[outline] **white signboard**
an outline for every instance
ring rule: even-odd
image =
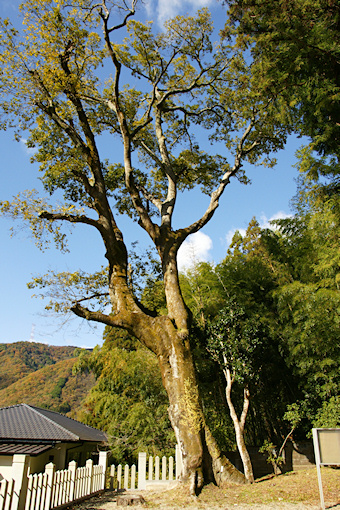
[[[322,510],[325,510],[321,473],[321,466],[330,465],[340,465],[340,429],[330,428],[315,428],[312,430],[313,434],[313,438],[315,457],[317,470],[321,505]]]

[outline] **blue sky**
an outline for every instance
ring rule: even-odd
[[[64,255],[52,248],[43,252],[38,249],[25,231],[19,231],[12,238],[9,230],[13,223],[9,220],[0,217],[1,254],[0,259],[0,275],[1,283],[0,312],[1,320],[0,343],[32,340],[53,345],[70,345],[91,347],[102,342],[102,326],[91,327],[76,317],[64,324],[64,319],[44,315],[44,301],[32,297],[33,292],[27,289],[26,283],[35,275],[44,274],[50,269],[61,271],[74,271],[80,268],[90,272],[95,270],[105,263],[103,246],[97,234],[84,226],[73,229],[69,239],[70,253]],[[259,167],[249,168],[248,175],[252,181],[252,185],[244,186],[234,179],[226,190],[219,207],[210,223],[183,246],[179,255],[179,266],[184,268],[194,260],[206,260],[218,262],[224,257],[233,232],[237,229],[244,230],[254,215],[263,226],[272,218],[286,216],[291,213],[289,202],[295,193],[297,170],[292,166],[295,162],[295,151],[301,145],[301,141],[291,136],[284,151],[277,154],[278,164],[274,169]],[[0,147],[1,151],[0,172],[1,177],[0,200],[8,200],[21,191],[33,188],[39,189],[38,168],[30,163],[30,154],[23,141],[14,141],[12,132],[0,132]],[[224,15],[224,8],[217,2],[150,0],[146,5],[146,17],[153,18],[156,25],[160,26],[168,16],[179,14],[193,14],[198,7],[210,6],[215,20],[220,23]],[[179,202],[175,218],[175,227],[185,226],[202,216],[209,199],[196,192],[186,194]],[[149,243],[147,236],[126,219],[118,216],[118,224],[122,229],[127,243],[140,239],[140,250]],[[18,2],[11,0],[0,0],[0,17],[15,16]]]

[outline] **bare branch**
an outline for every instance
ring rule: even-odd
[[[162,204],[161,200],[158,199],[152,194],[142,186],[137,186],[145,198],[147,200],[153,204],[160,212],[161,210]]]
[[[223,121],[223,116],[215,110],[218,109],[216,108],[223,109],[225,113],[226,112],[220,104],[217,104],[210,107],[206,107],[196,111],[189,110],[183,106],[182,105],[170,107],[167,106],[163,108],[164,113],[165,112],[172,112],[181,111],[185,116],[192,117],[198,117],[205,113],[213,112],[219,119],[221,121]]]
[[[106,296],[109,296],[109,292],[104,292],[106,293],[95,293],[87,297],[85,297],[81,299],[77,300],[77,304],[78,303],[91,300],[94,299]]]
[[[137,0],[133,0],[131,8],[126,10],[128,11],[124,19],[121,23],[110,28],[108,28],[108,32],[110,33],[113,31],[117,30],[126,26],[128,19],[135,14],[135,9],[137,2]],[[109,12],[106,6],[106,4],[105,0],[103,2],[103,7],[105,10],[105,16],[107,16],[107,20],[109,17]]]
[[[163,166],[163,162],[159,159],[155,152],[151,150],[143,140],[139,141],[138,140],[138,145],[144,149],[145,151],[151,158],[156,164],[158,166],[161,168]]]
[[[220,65],[219,60],[212,65],[202,69],[187,87],[177,88],[173,88],[165,92],[158,103],[159,108],[165,108],[164,104],[166,100],[170,98],[171,96],[185,94],[195,89],[195,88],[208,87],[216,81],[216,76],[209,80],[203,83],[199,83],[199,80],[207,73]],[[219,71],[219,74],[222,74],[227,67],[228,63],[226,61]]]
[[[143,129],[149,124],[151,123],[153,119],[152,118],[150,115],[150,108],[148,108],[148,111],[146,117],[147,117],[144,123],[135,128],[136,129],[132,131],[130,135],[132,140],[142,129]]]

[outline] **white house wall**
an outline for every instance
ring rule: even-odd
[[[0,482],[2,478],[3,478],[7,480],[11,479],[12,475],[12,461],[13,457],[11,456],[0,456]]]

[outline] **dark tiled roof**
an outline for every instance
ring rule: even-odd
[[[0,443],[0,455],[8,455],[21,454],[25,454],[33,456],[38,455],[54,447],[52,444],[30,444],[4,443]]]
[[[90,441],[101,442],[106,441],[106,437],[104,433],[58,413],[25,404],[21,404],[9,407],[0,408],[0,440],[10,442],[15,440],[44,441]]]

